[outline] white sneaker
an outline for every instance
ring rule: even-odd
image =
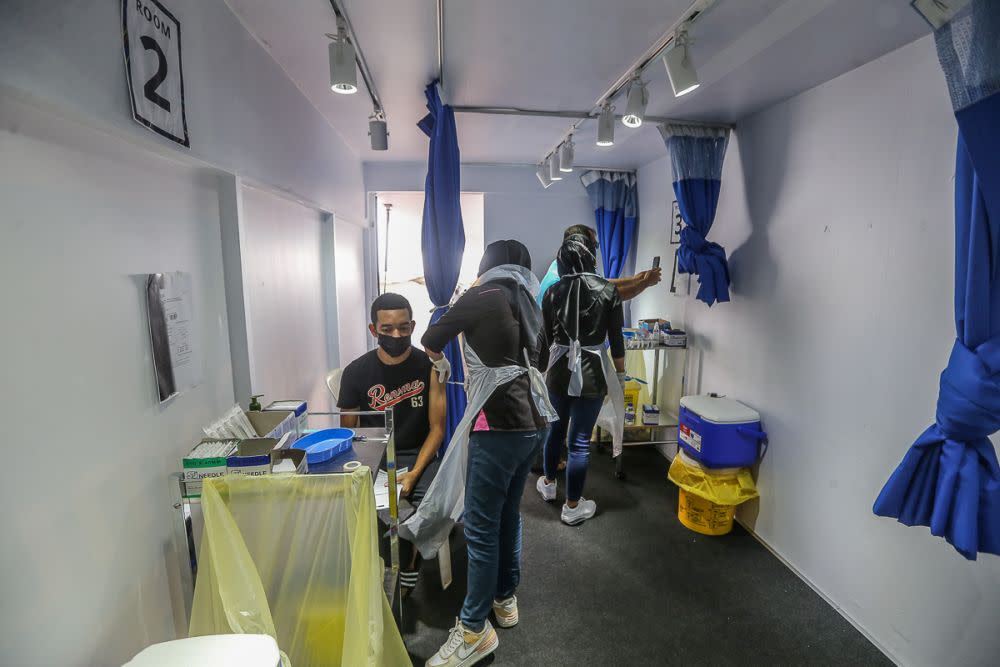
[[[557,482],[546,483],[546,479],[544,475],[540,475],[536,484],[536,488],[544,501],[549,502],[555,500],[557,491]]]
[[[435,655],[425,662],[425,667],[467,667],[477,663],[495,651],[499,643],[497,634],[487,619],[483,631],[479,633],[474,633],[465,629],[460,621],[457,622],[448,639]]]
[[[567,504],[562,505],[561,520],[568,525],[577,525],[593,517],[596,512],[596,504],[594,501],[585,499],[581,497],[576,507],[571,509]]]
[[[512,596],[506,600],[493,602],[493,610],[499,627],[507,629],[516,626],[519,620],[516,596]]]

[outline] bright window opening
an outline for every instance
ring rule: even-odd
[[[424,192],[379,192],[376,199],[377,215],[379,293],[390,292],[401,294],[409,300],[413,308],[416,325],[412,336],[413,344],[419,346],[419,342],[429,323],[433,306],[426,288],[421,247],[421,234],[424,199]],[[476,279],[478,266],[484,251],[484,197],[482,193],[463,193],[460,198],[466,241],[457,289],[457,294],[465,291]],[[390,204],[387,215],[386,204]]]

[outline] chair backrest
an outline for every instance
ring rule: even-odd
[[[335,405],[339,398],[343,369],[337,368],[329,372],[326,378],[326,384],[334,399]]]

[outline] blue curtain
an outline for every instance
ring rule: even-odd
[[[635,174],[627,173],[599,171],[587,171],[581,175],[581,181],[587,191],[590,202],[595,211],[595,219],[603,270],[605,278],[617,278],[621,276],[631,250],[638,222],[638,198]]]
[[[1000,465],[989,436],[1000,429],[1000,119],[1000,4],[992,0],[974,0],[947,25],[936,31],[938,54],[947,79],[959,128],[955,185],[955,307],[957,336],[948,366],[941,375],[936,422],[918,438],[882,490],[874,506],[875,514],[898,519],[902,524],[928,526],[932,534],[943,537],[964,556],[973,561],[979,552],[1000,555]]]
[[[729,129],[667,124],[659,127],[671,159],[673,175],[673,189],[685,226],[681,233],[677,257],[679,273],[698,274],[699,289],[696,297],[710,306],[717,302],[729,302],[730,277],[725,250],[717,243],[707,241],[707,236],[714,222],[720,193],[722,168],[729,138]]]
[[[426,284],[430,298],[435,307],[430,322],[434,323],[444,315],[457,286],[465,244],[465,236],[460,204],[460,156],[453,108],[441,101],[436,80],[425,88],[428,113],[417,125],[429,138],[428,169],[425,184],[425,197],[422,226],[422,254]],[[466,403],[464,388],[464,369],[460,346],[457,340],[452,340],[443,351],[452,365],[452,384],[447,385],[447,429],[442,454],[446,448],[454,431],[464,414]]]

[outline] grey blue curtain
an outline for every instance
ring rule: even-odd
[[[710,306],[717,302],[729,302],[730,277],[726,254],[721,245],[706,240],[714,222],[721,188],[722,169],[729,138],[729,129],[668,124],[658,126],[671,158],[674,192],[685,226],[681,233],[677,257],[679,273],[697,274],[699,285],[697,298]]]
[[[957,334],[948,366],[941,375],[936,420],[911,447],[876,499],[874,513],[894,518],[907,525],[928,526],[933,535],[944,537],[960,554],[973,561],[979,552],[1000,555],[1000,465],[989,437],[1000,429],[1000,1],[974,0],[935,33],[938,53],[949,87],[959,129],[955,182],[955,313]]]
[[[436,80],[425,88],[428,113],[417,125],[430,138],[422,226],[422,253],[426,286],[435,309],[429,323],[434,323],[444,315],[457,286],[465,245],[465,236],[460,204],[460,156],[454,112],[451,106],[442,103]],[[452,383],[446,386],[447,408],[447,427],[442,453],[465,412],[464,368],[458,340],[452,340],[443,351],[452,366]]]
[[[638,222],[638,199],[636,177],[633,173],[613,172],[592,170],[581,174],[581,181],[587,192],[591,205],[595,212],[595,219],[603,270],[605,278],[617,278],[621,276],[633,244]]]

